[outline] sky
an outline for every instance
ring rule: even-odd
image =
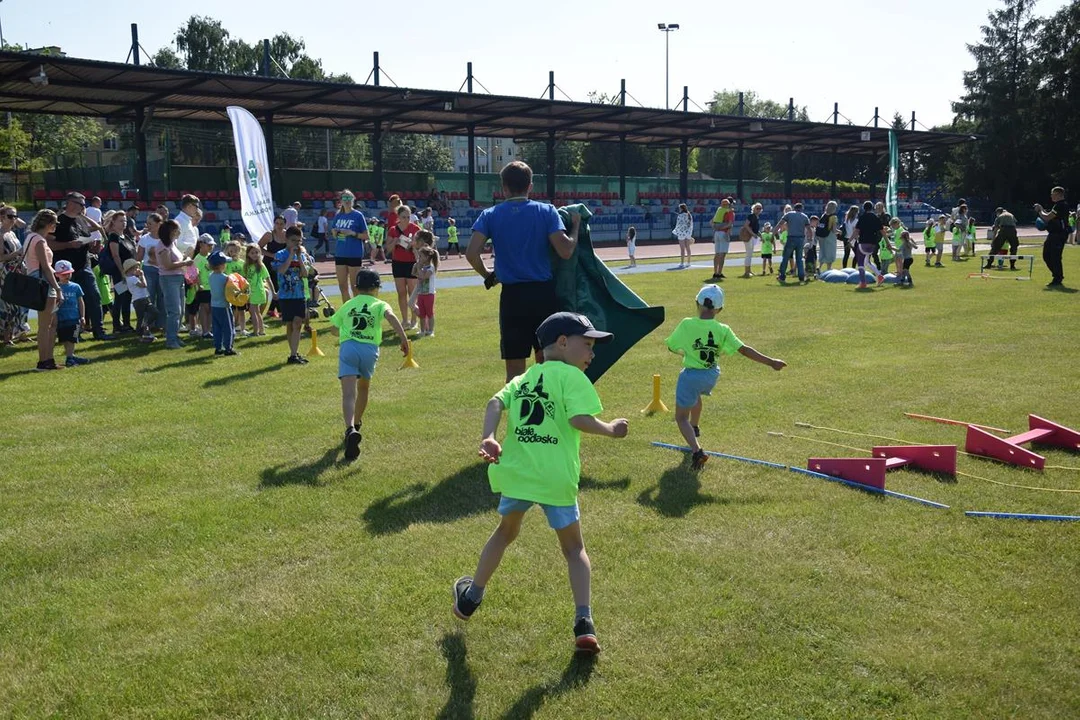
[[[0,21],[5,41],[32,47],[56,45],[72,56],[124,63],[130,47],[130,23],[138,23],[141,46],[150,53],[171,43],[177,29],[193,14],[217,18],[234,36],[252,44],[283,31],[305,41],[307,52],[331,72],[350,74],[359,83],[371,73],[372,51],[379,51],[384,83],[423,89],[456,90],[465,82],[467,61],[474,62],[474,78],[492,93],[529,97],[544,95],[550,71],[554,71],[558,98],[587,101],[590,90],[614,94],[625,77],[630,104],[665,107],[665,37],[657,23],[679,23],[680,29],[670,34],[670,105],[679,103],[684,85],[689,87],[690,106],[705,106],[715,90],[753,90],[763,98],[807,107],[811,121],[829,121],[835,101],[843,117],[858,125],[870,124],[876,106],[887,124],[895,111],[928,127],[952,121],[951,102],[963,93],[962,73],[974,65],[965,45],[979,41],[989,7],[998,7],[998,0],[904,0],[898,4],[867,0],[774,0],[736,5],[725,2],[682,2],[661,10],[649,0],[551,0],[541,3],[413,0],[403,5],[383,5],[370,0],[346,4],[356,10],[348,20],[333,11],[337,4],[307,6],[284,0],[192,0],[164,3],[122,0],[51,0],[48,15],[36,0],[0,0]],[[1039,0],[1035,13],[1048,16],[1064,5],[1065,0]],[[370,11],[371,7],[390,7],[388,12]]]

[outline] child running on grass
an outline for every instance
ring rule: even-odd
[[[458,234],[458,230],[456,226],[456,220],[452,217],[448,219],[448,225],[447,229],[448,235],[448,245],[446,254],[444,255],[444,259],[448,258],[450,252],[454,252],[457,258],[461,257]]]
[[[710,395],[720,376],[717,360],[719,353],[731,355],[737,352],[750,359],[769,366],[778,371],[786,366],[785,361],[768,357],[743,344],[728,326],[714,319],[724,306],[724,292],[718,285],[710,284],[701,288],[696,297],[698,314],[696,318],[684,318],[665,342],[671,352],[683,355],[683,368],[678,378],[676,389],[676,422],[682,435],[692,450],[692,467],[699,470],[709,458],[699,445],[700,430],[699,426],[702,409],[702,395]]]
[[[773,266],[772,261],[774,246],[774,236],[772,232],[772,225],[769,223],[765,223],[761,235],[761,248],[762,274],[773,274]]]
[[[576,650],[595,654],[600,650],[592,617],[590,593],[591,564],[582,539],[577,496],[580,471],[580,436],[582,432],[620,438],[627,436],[628,424],[626,418],[605,422],[596,417],[603,409],[595,389],[584,372],[593,358],[593,344],[611,341],[613,334],[597,331],[585,316],[560,311],[549,316],[537,329],[537,339],[543,348],[544,360],[510,381],[487,405],[479,456],[490,464],[488,473],[492,491],[502,495],[498,508],[501,520],[482,551],[474,576],[464,576],[453,582],[453,614],[467,621],[481,604],[487,586],[508,547],[518,535],[526,511],[535,503],[540,505],[557,536],[569,570],[570,583],[576,609],[573,627]],[[504,448],[494,437],[504,411],[509,416]]]
[[[349,300],[330,317],[330,323],[339,329],[339,377],[341,384],[343,417],[345,425],[345,458],[351,460],[359,456],[363,416],[368,402],[370,383],[379,357],[382,340],[382,324],[385,319],[397,334],[403,355],[408,355],[409,343],[404,328],[387,303],[377,298],[381,285],[380,275],[372,269],[357,270],[355,282],[356,295]]]

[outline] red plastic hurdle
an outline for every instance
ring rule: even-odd
[[[953,445],[913,445],[909,446],[877,446],[872,449],[873,458],[868,459],[854,458],[809,458],[808,469],[843,479],[883,490],[885,489],[885,475],[887,471],[909,466],[932,472],[942,473],[955,476],[957,469],[957,447]]]
[[[1045,457],[1019,446],[1030,443],[1059,447],[1080,451],[1080,432],[1057,424],[1035,415],[1029,415],[1029,431],[1009,438],[999,438],[974,426],[968,426],[965,448],[968,453],[1031,469],[1043,470],[1045,463]]]

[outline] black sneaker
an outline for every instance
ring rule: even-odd
[[[308,364],[308,359],[301,355],[298,354],[294,357],[296,357],[300,364]]]
[[[482,602],[475,602],[468,598],[468,590],[472,587],[473,581],[472,576],[464,576],[457,579],[452,586],[452,593],[454,600],[452,610],[454,615],[462,620],[467,621],[476,610]]]
[[[236,356],[240,354],[239,352],[231,348],[230,348],[223,351],[222,354],[226,356]]]
[[[695,471],[701,469],[706,463],[708,459],[708,455],[702,450],[700,449],[691,455],[692,462],[692,467]]]
[[[574,623],[575,647],[576,651],[581,653],[596,654],[600,652],[600,647],[596,637],[594,623],[591,617],[581,617]]]
[[[36,366],[35,371],[41,372],[45,371],[60,370],[64,367],[56,364],[55,360],[50,359],[45,361],[39,361]]]
[[[699,426],[695,425],[693,426],[692,426],[694,433],[695,437],[700,437],[700,430]]]
[[[299,355],[290,355],[287,360],[287,364],[304,364]]]
[[[225,351],[222,349],[216,349],[214,354],[216,355],[214,356],[220,356],[225,354]]]
[[[360,455],[360,445],[362,438],[361,433],[354,427],[350,427],[345,434],[345,458],[348,460],[354,460]]]

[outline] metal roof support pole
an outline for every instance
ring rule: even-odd
[[[736,157],[737,173],[737,179],[736,198],[741,202],[743,201],[744,183],[744,142],[740,139],[738,146]]]
[[[792,195],[793,191],[794,157],[794,146],[789,144],[786,152],[785,175],[785,197],[789,202],[793,199]]]
[[[476,190],[476,149],[475,126],[471,124],[468,127],[467,139],[468,143],[468,194],[470,202],[476,200],[475,194]]]
[[[869,169],[869,178],[870,198],[876,201],[877,197],[876,192],[876,183],[878,159],[878,155],[875,151],[871,158]]]
[[[908,177],[908,202],[912,202],[914,193],[915,155],[915,151],[911,150],[909,158]],[[915,131],[915,124],[916,120],[915,111],[912,111],[911,126],[911,130]]]
[[[833,200],[837,200],[837,151],[835,147],[832,149],[830,168],[831,176],[831,186],[830,195]],[[833,122],[835,126],[838,124],[838,102],[834,102]]]
[[[271,190],[277,189],[280,197],[280,189],[275,170],[275,151],[274,136],[273,113],[269,112],[264,115],[264,131],[268,165],[267,172],[271,182]],[[271,77],[271,66],[270,43],[269,39],[263,39],[262,73],[263,77]]]
[[[689,162],[689,144],[687,139],[681,140],[680,155],[680,196],[682,202],[689,202],[689,180],[688,176],[689,172],[688,168]]]
[[[374,131],[371,137],[372,165],[373,165],[373,192],[377,200],[382,200],[385,192],[382,138],[383,140],[382,121],[376,120],[374,126]]]
[[[145,126],[146,125],[145,108],[140,106],[136,109],[134,125],[134,138],[136,155],[134,171],[136,187],[140,198],[143,202],[148,202],[150,198]],[[141,65],[140,49],[138,37],[138,25],[132,22],[131,28],[133,64],[137,66]]]
[[[626,191],[626,133],[621,133],[619,143],[619,171],[620,175],[619,182],[619,193],[621,201],[625,204],[627,200]],[[625,108],[626,88],[626,81],[622,78],[619,99],[619,105]]]
[[[380,86],[380,71],[379,52],[374,50],[373,55],[373,84],[376,86]]]
[[[546,157],[547,161],[546,182],[546,189],[547,199],[553,203],[556,191],[556,170],[555,147],[555,135],[554,131],[549,131],[548,137],[546,143]]]

